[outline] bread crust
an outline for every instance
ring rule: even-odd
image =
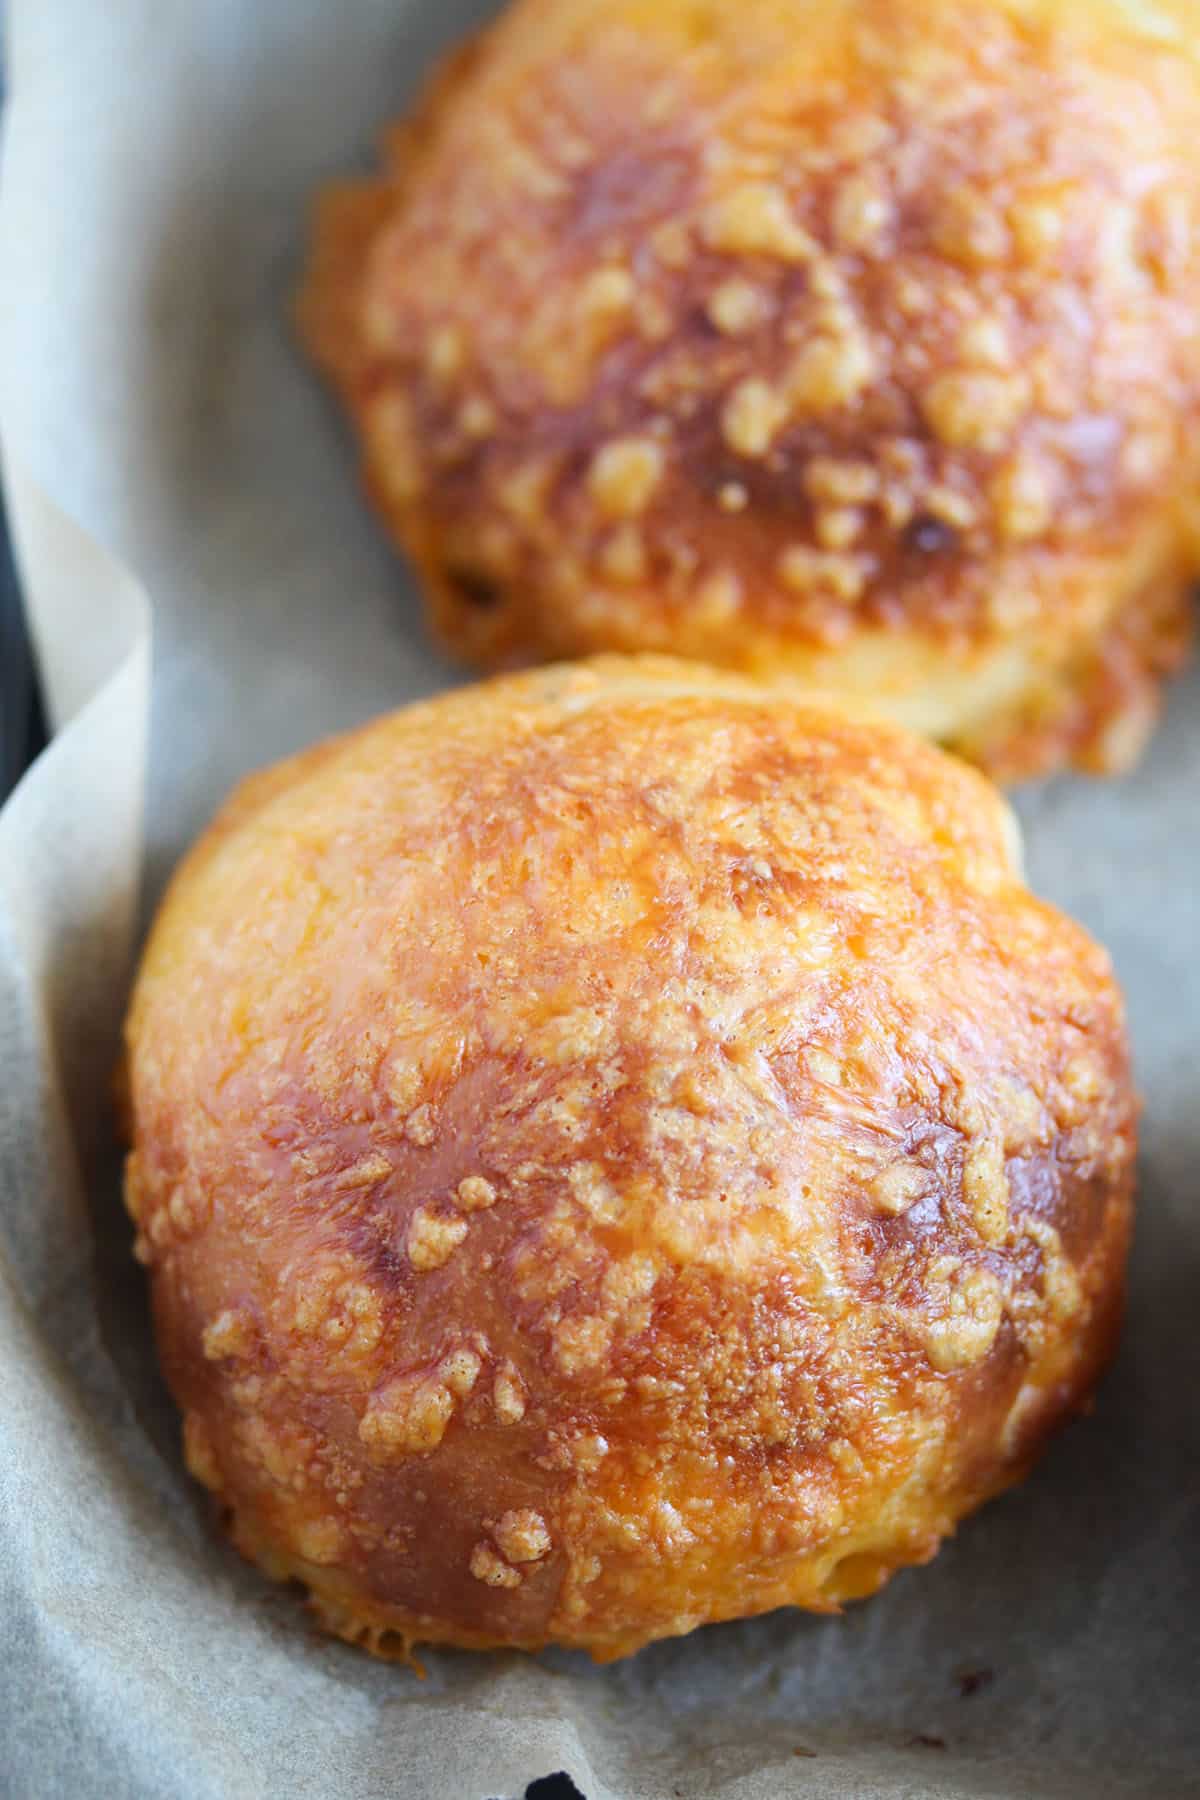
[[[783,682],[857,693],[1010,780],[1064,765],[1114,772],[1136,758],[1192,632],[1188,587],[1200,568],[1200,92],[1195,21],[1181,0],[1151,9],[1112,0],[719,0],[521,0],[441,71],[412,122],[388,138],[380,176],[324,196],[299,317],[311,352],[337,383],[362,443],[365,480],[383,519],[422,577],[434,630],[457,655],[491,666],[611,650],[669,650]]]
[[[932,1554],[959,1517],[1024,1473],[1054,1427],[1088,1397],[1114,1341],[1131,1213],[1136,1121],[1121,1003],[1105,953],[1021,884],[1009,809],[981,776],[895,728],[682,662],[618,658],[498,680],[399,712],[243,784],[175,876],[146,950],[128,1020],[129,1204],[150,1278],[163,1369],[182,1410],[188,1467],[213,1491],[246,1555],[308,1586],[323,1625],[385,1653],[417,1643],[584,1647],[604,1660],[703,1623],[791,1604],[828,1612]]]

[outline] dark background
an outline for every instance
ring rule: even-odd
[[[15,574],[0,511],[0,800],[6,796],[44,740],[43,718],[18,596]]]

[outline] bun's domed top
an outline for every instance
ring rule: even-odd
[[[367,475],[381,510],[425,578],[440,632],[468,657],[491,661],[612,649],[661,649],[876,699],[893,716],[1012,776],[1066,761],[1112,769],[1132,758],[1153,718],[1161,675],[1178,661],[1189,629],[1186,589],[1200,562],[1200,35],[1191,5],[1085,0],[520,0],[433,84],[415,120],[392,137],[382,178],[333,193],[323,212],[302,317],[313,350],[338,380],[362,434]]]
[[[1113,1337],[1130,1213],[1134,1118],[1120,1002],[1103,952],[1021,885],[1009,810],[981,777],[900,731],[685,663],[616,659],[498,681],[405,710],[246,783],[175,877],[148,947],[127,1028],[134,1130],[127,1191],[152,1279],[164,1368],[184,1411],[191,1468],[219,1494],[247,1553],[310,1584],[324,1622],[347,1635],[463,1643],[579,1643],[606,1657],[702,1622],[792,1603],[826,1609],[930,1555],[961,1514],[1024,1471],[1048,1430],[1089,1392]]]

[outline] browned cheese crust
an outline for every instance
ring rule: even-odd
[[[307,1582],[324,1625],[372,1644],[579,1645],[606,1659],[705,1622],[793,1604],[820,1611],[876,1589],[897,1566],[927,1560],[960,1516],[1024,1473],[1050,1430],[1088,1396],[1114,1339],[1130,1221],[1135,1121],[1120,999],[1104,952],[1021,884],[1009,811],[982,777],[906,733],[680,661],[618,658],[506,678],[399,712],[244,785],[181,869],[153,929],[127,1027],[133,1134],[126,1193],[151,1281],[164,1369],[184,1413],[188,1466],[220,1499],[239,1547],[271,1571]]]
[[[311,351],[336,381],[361,436],[366,477],[382,516],[423,577],[437,631],[456,652],[492,665],[603,649],[672,650],[770,678],[873,696],[892,715],[1013,779],[1061,764],[1114,771],[1137,755],[1191,631],[1188,583],[1200,563],[1200,38],[1192,0],[746,0],[522,0],[443,69],[413,121],[390,138],[381,176],[325,196],[300,317]]]

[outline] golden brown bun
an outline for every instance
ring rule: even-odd
[[[392,135],[381,177],[331,192],[322,208],[300,318],[313,353],[337,381],[361,435],[370,492],[425,581],[437,630],[455,651],[489,664],[610,649],[668,649],[783,681],[872,696],[894,719],[949,743],[1006,779],[1066,764],[1111,771],[1132,761],[1155,718],[1162,677],[1182,659],[1191,627],[1188,584],[1200,562],[1200,25],[1190,0],[711,0],[522,0],[443,69],[413,123]]]
[[[667,1633],[787,1604],[828,1611],[931,1555],[959,1517],[1025,1471],[1051,1429],[1087,1397],[1114,1340],[1131,1209],[1135,1120],[1120,999],[1104,952],[1021,884],[1008,808],[981,777],[906,733],[683,662],[615,658],[496,681],[404,710],[244,784],[176,876],[148,946],[127,1028],[134,1136],[126,1190],[151,1278],[163,1366],[183,1411],[189,1467],[220,1496],[238,1545],[270,1571],[307,1582],[324,1625],[377,1648],[426,1640],[470,1646],[570,1644],[613,1658]]]

